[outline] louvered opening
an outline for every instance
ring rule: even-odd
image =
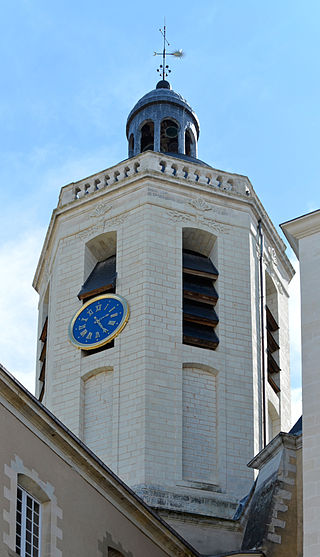
[[[116,256],[114,255],[103,261],[97,263],[78,294],[79,300],[87,301],[91,298],[100,294],[115,292],[116,284]]]
[[[218,295],[214,283],[218,276],[218,272],[210,258],[189,250],[183,250],[183,343],[213,350],[218,346],[219,340],[214,330],[219,321],[217,314],[214,308],[218,299]]]
[[[47,345],[48,323],[48,315],[44,322],[39,339],[41,341],[42,345],[40,354],[39,359],[41,363],[41,368],[39,377],[39,381],[42,383],[40,391],[39,399],[40,403],[43,399],[45,390],[45,377],[46,365]]]
[[[280,392],[279,382],[279,378],[277,375],[281,371],[278,363],[279,357],[279,345],[275,337],[278,334],[279,326],[276,320],[269,307],[266,305],[266,317],[267,339],[267,362],[268,380],[273,389],[276,393]]]
[[[77,297],[84,302],[86,302],[95,296],[107,293],[116,293],[116,256],[114,255],[102,261],[97,263],[89,276],[83,285]],[[113,347],[114,345],[114,339],[103,346],[92,350],[82,350],[83,356],[88,356]]]

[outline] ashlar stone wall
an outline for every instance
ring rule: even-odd
[[[263,220],[265,237],[264,268],[270,267],[278,295],[281,326],[281,396],[267,389],[267,397],[275,398],[282,429],[289,427],[289,372],[287,326],[287,285],[292,276],[292,269],[284,253],[284,247],[247,178],[218,171],[204,165],[189,164],[169,156],[147,152],[104,172],[62,189],[58,207],[54,212],[36,274],[34,284],[40,295],[39,329],[45,295],[50,284],[47,360],[44,403],[77,435],[149,503],[159,508],[177,509],[231,517],[236,507],[238,499],[248,493],[255,474],[245,465],[262,447],[262,409],[259,269],[258,218]],[[70,319],[81,306],[77,294],[96,260],[108,253],[117,254],[117,293],[127,299],[130,309],[130,319],[111,349],[85,356],[69,342],[67,332]],[[219,271],[216,287],[219,295],[217,306],[219,347],[214,351],[182,344],[182,254],[183,238],[190,246],[198,244],[207,249]]]

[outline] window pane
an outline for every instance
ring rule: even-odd
[[[39,534],[40,512],[40,504],[33,497],[20,487],[17,488],[17,502],[16,525],[16,550],[17,554],[26,557],[39,557]]]

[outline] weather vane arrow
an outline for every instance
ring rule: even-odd
[[[163,61],[162,63],[157,70],[162,76],[162,79],[165,80],[168,75],[171,71],[166,63],[166,56],[174,56],[178,58],[182,58],[184,56],[184,52],[180,49],[181,50],[176,50],[172,52],[167,52],[166,50],[166,46],[170,46],[170,44],[167,39],[166,36],[166,28],[165,19],[164,21],[164,25],[163,29],[164,30],[160,29],[159,30],[163,37],[163,51],[161,52],[154,52],[154,56],[158,56],[156,55],[162,56]]]

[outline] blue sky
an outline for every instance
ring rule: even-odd
[[[32,389],[35,352],[37,297],[32,290],[31,281],[46,229],[61,186],[116,164],[127,156],[125,125],[128,113],[139,98],[154,87],[157,80],[156,66],[159,61],[153,57],[153,50],[161,50],[162,42],[159,30],[166,15],[168,36],[172,48],[183,48],[186,54],[183,60],[172,60],[171,80],[174,90],[184,95],[198,115],[201,127],[199,157],[216,168],[247,175],[275,225],[312,210],[318,207],[319,91],[319,31],[320,2],[313,0],[304,2],[289,0],[261,2],[246,0],[213,0],[151,3],[147,2],[70,1],[17,0],[2,4],[0,116],[1,243],[0,247],[1,283],[0,310],[7,322],[0,341],[0,361]],[[292,372],[295,397],[299,397],[299,361],[298,284],[296,278],[293,287]]]

